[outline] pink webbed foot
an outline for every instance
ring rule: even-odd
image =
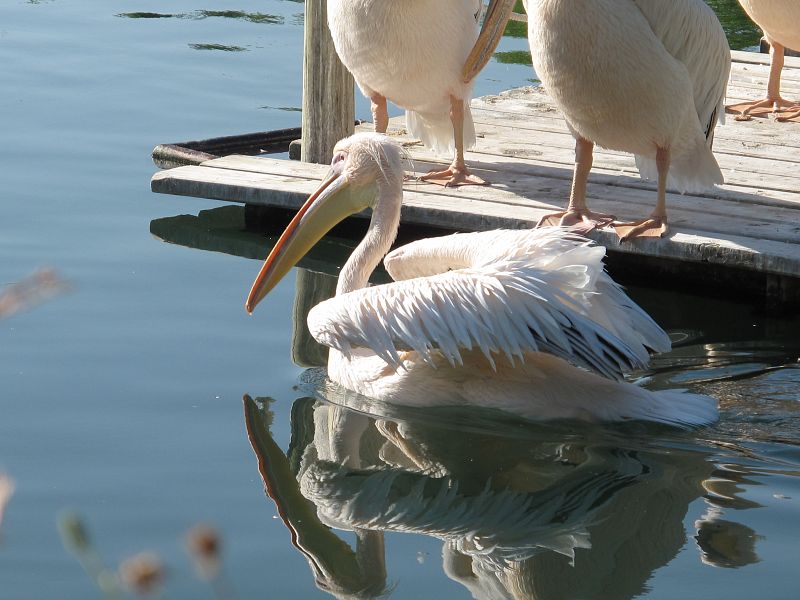
[[[638,222],[617,224],[613,226],[620,239],[620,243],[636,238],[654,237],[658,238],[662,237],[668,233],[669,229],[666,216],[662,217],[652,216],[644,220]]]
[[[452,164],[449,168],[441,171],[432,171],[419,177],[419,180],[424,181],[445,187],[456,187],[470,185],[476,185],[483,186],[488,185],[488,182],[477,176],[472,174],[466,167],[459,167]]]
[[[793,122],[800,123],[800,104],[796,104],[790,107],[780,112],[776,115],[776,120],[780,122]]]
[[[596,229],[609,225],[615,220],[614,216],[601,213],[596,213],[586,209],[571,209],[564,212],[549,214],[541,218],[537,223],[537,227],[550,226],[555,226],[566,227],[578,233],[585,235]]]
[[[792,115],[787,120],[785,115],[780,114],[787,110],[791,111],[795,110],[800,112],[800,106],[791,101],[779,97],[775,99],[767,98],[755,101],[726,106],[726,112],[733,114],[736,121],[748,121],[755,117],[767,117],[775,114],[778,121],[792,120]]]

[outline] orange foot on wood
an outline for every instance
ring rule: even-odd
[[[747,102],[726,106],[726,112],[735,115],[735,120],[740,121],[749,121],[753,117],[768,117],[774,115],[780,122],[791,121],[800,122],[800,105],[794,102],[779,97],[775,99],[766,98],[761,100],[751,102]],[[782,114],[788,112],[788,114]]]
[[[652,237],[662,237],[667,234],[669,230],[666,217],[660,217],[652,216],[644,220],[638,222],[618,224],[613,226],[622,243],[635,238]]]
[[[488,185],[488,182],[477,176],[470,173],[468,169],[451,166],[443,171],[432,171],[419,177],[420,180],[446,187],[456,187],[470,185],[476,185],[483,186]]]
[[[587,209],[572,209],[563,212],[550,214],[544,216],[537,222],[537,227],[548,226],[558,226],[570,228],[571,230],[584,235],[589,233],[595,229],[604,227],[611,224],[615,220],[614,216],[601,213],[595,213]]]

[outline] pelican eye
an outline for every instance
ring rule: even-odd
[[[348,155],[345,151],[341,150],[334,153],[331,162],[331,166],[333,166],[344,161]]]

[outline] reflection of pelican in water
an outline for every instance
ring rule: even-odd
[[[532,419],[650,420],[676,424],[705,424],[717,419],[716,403],[711,398],[675,391],[652,392],[622,381],[624,372],[647,365],[650,350],[668,350],[669,338],[603,271],[605,249],[558,228],[461,234],[418,241],[391,252],[384,262],[395,283],[366,288],[369,276],[392,245],[399,225],[403,174],[400,147],[382,135],[362,134],[338,142],[329,174],[296,215],[267,258],[246,302],[249,312],[323,235],[345,217],[370,207],[374,211],[368,232],[341,270],[336,297],[317,305],[308,316],[309,329],[317,340],[331,347],[328,369],[330,378],[368,397],[399,404],[434,405],[464,404],[497,408]]]
[[[688,540],[683,524],[689,504],[704,493],[703,482],[716,472],[705,451],[674,445],[660,451],[647,442],[588,427],[577,429],[507,426],[478,411],[469,412],[469,429],[454,427],[447,411],[421,420],[411,409],[392,409],[392,418],[375,418],[335,405],[302,399],[293,407],[292,440],[288,460],[272,440],[268,429],[269,413],[248,397],[244,405],[248,430],[267,488],[299,549],[305,554],[320,586],[340,598],[377,597],[386,585],[383,531],[423,534],[443,540],[443,571],[480,599],[521,598],[632,598],[642,593],[652,573],[672,560]],[[710,528],[700,522],[698,540],[704,550],[703,560],[730,564],[756,554],[741,551],[753,538],[741,537],[735,523],[719,520]],[[319,393],[348,404],[350,392],[334,385],[319,387]],[[340,541],[328,527],[357,533],[355,551]],[[382,411],[387,407],[362,398],[361,408]],[[710,537],[739,541],[715,544],[711,553],[705,541]],[[737,555],[726,556],[727,547],[735,548]]]

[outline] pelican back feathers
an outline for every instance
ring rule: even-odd
[[[602,269],[605,249],[558,228],[543,229],[459,234],[414,242],[387,255],[385,263],[390,274],[401,281],[346,293],[315,306],[308,316],[309,329],[317,340],[349,356],[354,347],[367,347],[395,369],[401,367],[401,351],[414,350],[424,362],[434,365],[433,354],[439,352],[452,366],[463,364],[461,351],[479,349],[494,368],[496,355],[504,355],[511,364],[525,360],[526,352],[546,352],[611,379],[620,380],[626,372],[648,365],[650,350],[665,351],[671,347],[667,334],[618,287]]]

